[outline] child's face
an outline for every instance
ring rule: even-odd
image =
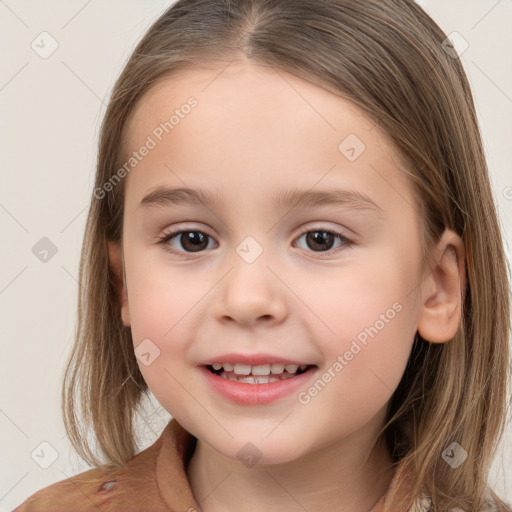
[[[124,322],[131,327],[140,369],[153,395],[185,428],[220,453],[234,459],[248,441],[256,445],[261,463],[287,462],[343,439],[351,446],[367,446],[384,422],[385,408],[404,371],[418,325],[419,295],[421,276],[417,202],[404,173],[397,168],[402,162],[378,127],[350,103],[294,75],[257,66],[232,64],[223,71],[190,71],[157,85],[138,105],[125,140],[130,154],[137,150],[140,160],[125,179],[124,254],[128,296],[122,310]],[[276,385],[244,384],[238,399],[230,395],[232,382],[211,374],[202,364],[209,362],[244,362],[243,356],[263,355],[262,365],[275,359],[315,366],[302,375],[291,377],[277,396],[258,394],[257,389]],[[297,208],[275,204],[296,190],[310,194],[350,191],[364,194],[379,207],[354,203],[299,203]],[[189,201],[140,204],[144,197],[158,188],[199,190],[215,196],[218,203],[208,206]],[[178,235],[165,243],[158,243],[167,233],[186,229],[188,237]],[[172,129],[160,127],[174,114]],[[338,232],[352,243],[324,231]]]

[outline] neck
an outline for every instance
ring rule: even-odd
[[[217,512],[229,510],[240,512],[253,512],[263,510],[270,512],[285,510],[291,512],[334,510],[338,512],[369,512],[386,492],[394,474],[391,458],[386,448],[381,443],[370,453],[364,453],[365,440],[352,436],[286,463],[248,466],[220,454],[198,439],[195,451],[188,464],[187,471],[192,491],[203,512]]]

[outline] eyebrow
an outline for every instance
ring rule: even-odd
[[[381,207],[365,194],[354,190],[336,189],[320,191],[294,189],[282,191],[273,199],[273,208],[280,208],[287,207],[291,209],[298,207],[303,208],[325,206],[335,206],[376,213],[381,217],[384,213]],[[139,203],[137,208],[163,207],[186,203],[201,205],[214,209],[222,203],[221,195],[204,190],[185,188],[170,188],[159,186],[151,190]]]

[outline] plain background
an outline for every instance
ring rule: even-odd
[[[78,0],[35,2],[24,0],[0,0],[0,39],[2,50],[2,64],[0,68],[0,203],[1,241],[0,296],[2,356],[0,365],[0,512],[10,511],[36,490],[89,468],[71,450],[62,422],[60,388],[64,365],[70,353],[75,328],[78,264],[87,207],[92,190],[98,132],[112,86],[133,48],[147,28],[173,2],[161,0],[120,1]],[[512,0],[428,0],[419,2],[447,33],[458,32],[470,45],[461,58],[472,85],[510,264],[512,229],[512,58]],[[490,485],[507,501],[512,502],[512,428],[509,424],[492,467]],[[140,449],[149,446],[158,436],[169,419],[169,414],[154,401],[148,403],[151,419],[140,427]],[[46,30],[58,44],[57,50],[45,60],[30,46]],[[44,236],[51,240],[57,252],[45,263],[35,256],[33,248]]]

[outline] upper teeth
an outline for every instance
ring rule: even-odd
[[[252,373],[252,375],[258,375],[281,374],[285,369],[289,373],[296,373],[299,367],[301,371],[306,369],[307,365],[303,364],[301,366],[292,364],[287,365],[281,364],[270,364],[254,365],[223,363],[214,363],[212,366],[214,370],[220,370],[222,367],[226,372],[234,371],[235,374],[244,375],[248,375]]]

